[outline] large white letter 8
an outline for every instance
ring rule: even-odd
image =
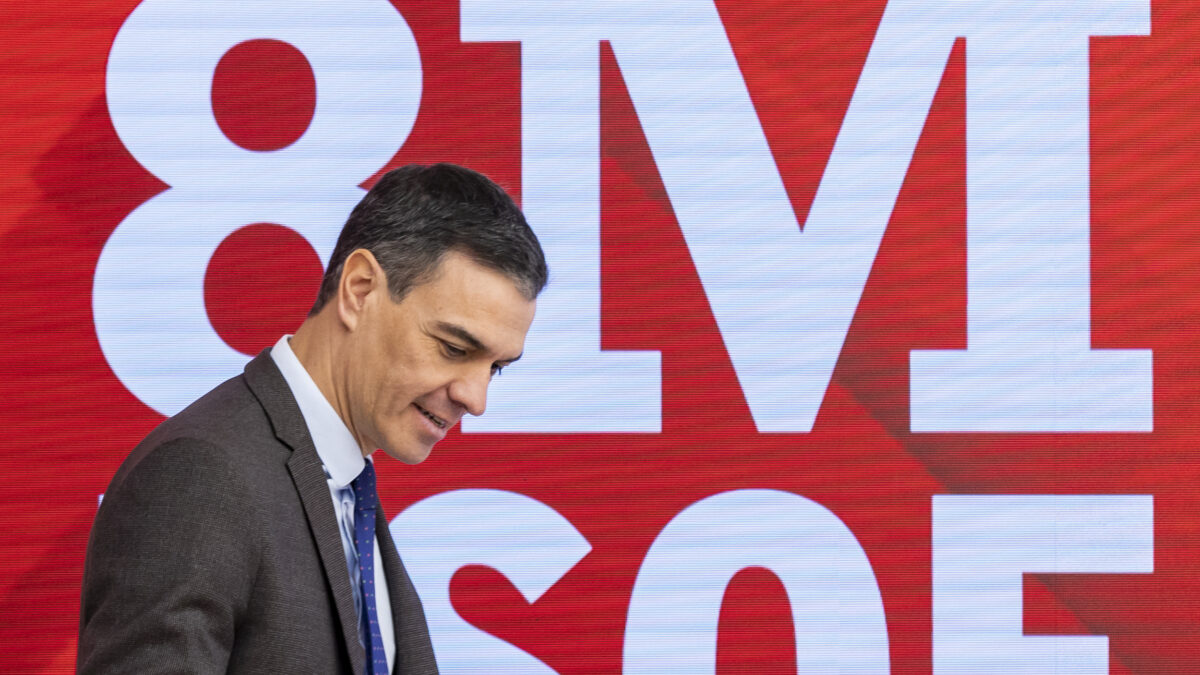
[[[113,231],[101,254],[94,277],[93,306],[98,341],[113,372],[134,395],[163,415],[173,414],[217,383],[239,371],[247,358],[224,343],[210,324],[203,296],[204,273],[213,252],[227,235],[247,224],[269,222],[291,227],[311,244],[325,264],[349,210],[363,195],[357,185],[385,165],[410,132],[420,100],[421,70],[416,44],[407,23],[386,0],[302,3],[272,0],[258,2],[146,0],[133,11],[119,31],[108,57],[106,91],[109,111],[117,133],[134,158],[170,187],[135,210]],[[259,38],[279,39],[297,48],[313,67],[317,88],[316,107],[309,128],[294,144],[274,152],[258,152],[237,146],[224,135],[214,117],[210,95],[214,70],[222,56],[238,43]]]

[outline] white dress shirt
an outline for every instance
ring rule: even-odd
[[[324,466],[331,497],[341,533],[342,544],[353,591],[361,642],[366,628],[357,551],[353,537],[355,496],[350,484],[365,467],[365,459],[356,440],[290,348],[289,341],[292,335],[283,335],[271,350],[271,357],[279,369],[297,402],[314,443],[316,451]],[[374,570],[378,620],[390,673],[395,661],[395,641],[390,600],[377,538],[374,545]]]

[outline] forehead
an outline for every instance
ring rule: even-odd
[[[460,253],[450,251],[442,259],[429,280],[412,288],[399,304],[399,309],[418,323],[425,332],[444,332],[446,325],[455,326],[469,333],[498,358],[515,359],[523,350],[524,338],[532,321],[536,303],[524,296],[515,282],[502,273],[482,265]]]

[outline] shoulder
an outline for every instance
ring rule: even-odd
[[[254,479],[228,450],[202,438],[176,437],[154,445],[125,463],[107,490],[93,524],[89,553],[94,554],[105,547],[125,548],[149,534],[166,538],[195,538],[197,544],[237,539],[248,532],[260,529],[253,489]]]
[[[260,408],[239,377],[227,381],[151,432],[128,456],[108,486],[92,526],[88,550],[88,573],[94,587],[121,586],[108,577],[129,571],[162,576],[162,570],[193,568],[196,559],[204,559],[214,587],[244,584],[250,570],[257,566],[257,544],[268,527],[262,509],[262,495],[286,488],[287,480],[285,465],[289,450],[274,438]]]
[[[112,480],[109,492],[118,490],[133,474],[163,476],[182,474],[209,484],[222,475],[222,482],[242,480],[283,469],[292,451],[276,437],[271,417],[249,385],[245,375],[239,375],[222,383],[177,414],[164,421],[133,449]]]
[[[174,416],[166,420],[147,436],[132,454],[136,454],[146,448],[161,445],[175,439],[186,438],[206,441],[218,447],[226,447],[273,440],[272,425],[263,406],[251,390],[244,375],[238,375],[222,383]]]

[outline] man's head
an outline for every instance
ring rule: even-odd
[[[388,283],[395,300],[400,301],[412,287],[428,279],[446,252],[454,250],[510,278],[528,299],[535,299],[548,281],[547,265],[540,244],[517,206],[505,191],[482,174],[456,165],[443,163],[430,166],[410,165],[387,172],[353,210],[338,239],[320,287],[318,297],[310,315],[317,314],[335,293],[346,258],[356,249],[370,250],[388,276]]]
[[[525,336],[533,319],[536,296],[546,284],[547,270],[541,247],[518,208],[501,189],[481,174],[453,165],[441,164],[429,167],[409,166],[386,173],[353,211],[340,236],[311,316],[293,338],[293,347],[306,352],[316,366],[315,378],[366,453],[378,448],[407,463],[420,462],[464,413],[483,414],[490,377],[522,355]]]

